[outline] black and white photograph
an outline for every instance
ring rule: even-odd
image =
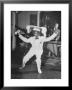
[[[11,54],[11,79],[60,79],[61,77],[61,11],[11,11],[11,47],[12,45]]]
[[[68,17],[68,8],[69,8],[68,4],[5,4],[4,7],[4,44],[5,42],[4,49],[4,85],[7,86],[47,86],[68,85],[68,43],[68,22],[69,24]]]

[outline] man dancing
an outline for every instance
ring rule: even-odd
[[[33,29],[35,32],[33,37],[28,38],[28,39],[23,36],[20,34],[20,30],[19,29],[16,33],[15,31],[15,34],[18,34],[20,39],[25,42],[27,43],[31,43],[32,46],[29,51],[26,55],[26,56],[23,57],[22,67],[20,67],[20,69],[24,68],[26,63],[28,62],[31,57],[35,55],[36,57],[36,61],[37,65],[38,73],[42,73],[41,68],[41,56],[43,52],[43,43],[49,41],[53,40],[58,34],[57,30],[54,31],[56,32],[52,33],[54,34],[49,37],[46,37],[46,33],[47,29],[44,27],[42,27],[30,26],[34,28]],[[42,30],[43,36],[40,36],[40,30]]]

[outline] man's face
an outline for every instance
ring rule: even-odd
[[[37,40],[39,37],[39,32],[37,31],[35,31],[34,34]]]

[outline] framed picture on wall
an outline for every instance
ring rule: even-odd
[[[69,43],[68,45],[69,39],[69,2],[63,3],[50,3],[46,2],[38,3],[26,3],[28,2],[23,3],[17,2],[19,3],[12,3],[2,2],[1,5],[2,11],[1,16],[3,13],[2,21],[3,25],[2,26],[3,32],[1,31],[3,35],[2,37],[3,37],[4,50],[3,55],[4,55],[3,60],[3,66],[4,70],[3,84],[4,87],[16,87],[14,86],[21,87],[39,87],[60,86],[68,86],[69,84],[68,79],[69,81],[68,67],[69,63],[68,58],[68,49]]]

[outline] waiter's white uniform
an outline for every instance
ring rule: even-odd
[[[38,71],[40,74],[41,72],[41,56],[43,52],[43,46],[44,40],[45,38],[43,36],[38,38],[37,40],[35,37],[36,36],[29,38],[27,41],[24,37],[23,39],[22,36],[19,36],[22,40],[26,42],[31,43],[32,46],[29,51],[26,55],[25,57],[24,55],[23,62],[23,68],[28,60],[29,62],[29,60],[32,56],[36,55],[36,60]]]

